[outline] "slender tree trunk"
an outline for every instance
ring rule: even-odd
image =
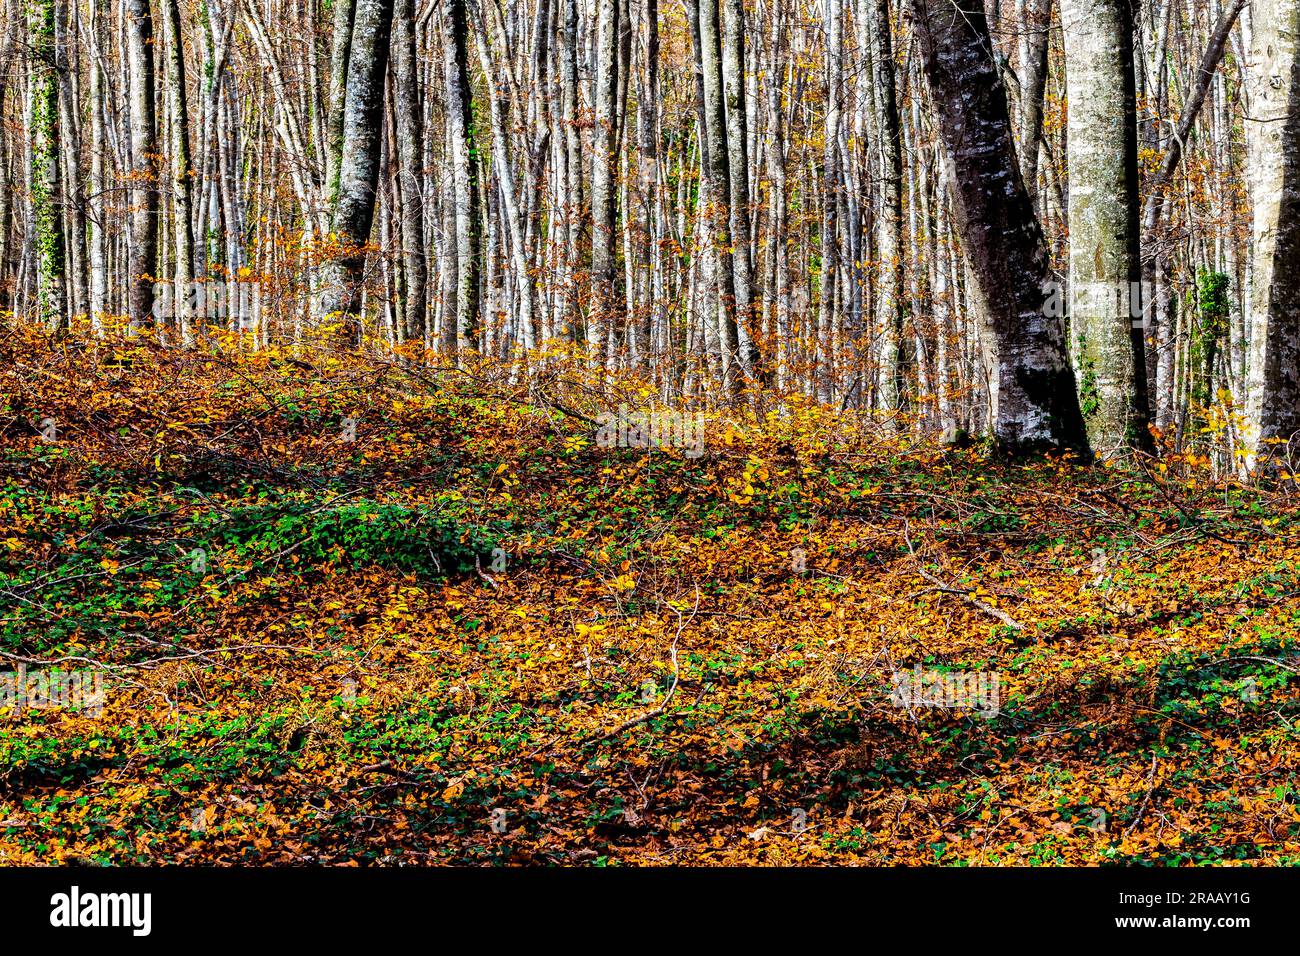
[[[454,216],[456,227],[456,283],[454,311],[444,326],[444,350],[457,352],[476,349],[477,345],[480,293],[480,249],[482,226],[479,202],[479,162],[468,69],[468,24],[465,0],[443,0],[443,37],[446,53],[445,74],[448,126],[452,167]]]
[[[64,195],[61,173],[61,141],[55,0],[33,0],[28,8],[31,115],[31,195],[35,233],[38,314],[50,330],[67,329],[70,320],[66,306],[66,242],[62,210]]]
[[[193,280],[193,242],[191,200],[191,153],[189,143],[189,123],[186,84],[185,57],[179,0],[165,0],[165,32],[168,49],[167,78],[171,108],[171,160],[173,199],[173,224],[175,261],[174,282],[174,301],[184,304],[187,300],[189,287]],[[192,326],[193,318],[182,305],[179,315],[183,344],[192,344],[194,332]]]
[[[405,339],[424,337],[428,273],[423,227],[424,214],[423,129],[418,80],[415,14],[413,0],[395,0],[393,19],[393,40],[392,55],[394,82],[394,107],[399,171],[402,199],[401,230],[406,282],[403,318]]]
[[[587,326],[587,346],[593,353],[599,355],[620,310],[615,287],[615,263],[617,206],[616,189],[617,151],[617,104],[619,83],[619,0],[596,0],[596,68],[594,98],[595,118],[591,185],[592,221],[592,254],[591,263],[592,307]]]
[[[879,153],[881,157],[883,205],[879,219],[879,238],[878,253],[880,264],[879,310],[881,334],[880,392],[882,409],[888,416],[901,408],[901,383],[902,285],[903,275],[901,242],[903,174],[900,123],[896,92],[891,23],[888,0],[875,0],[872,8],[873,18],[875,79],[878,102]]]
[[[833,396],[835,381],[833,329],[835,312],[835,294],[839,262],[838,216],[839,196],[843,183],[838,144],[844,92],[843,9],[842,0],[825,0],[827,100],[823,150],[823,174],[824,188],[820,244],[821,266],[819,306],[816,334],[816,394],[820,401],[830,401]]]
[[[104,90],[104,80],[98,32],[104,22],[107,0],[91,0],[89,31],[93,39],[89,67],[89,118],[91,125],[91,172],[89,206],[90,311],[92,326],[98,329],[108,308],[108,248],[105,194],[106,186],[106,112],[108,108]]]
[[[66,306],[69,317],[86,315],[89,311],[88,276],[86,262],[86,225],[85,186],[81,168],[82,142],[77,99],[78,95],[74,82],[78,58],[75,52],[80,47],[69,43],[70,31],[75,30],[75,21],[67,0],[56,0],[56,63],[59,87],[60,139],[64,201],[66,260],[68,302]]]
[[[153,23],[149,0],[126,0],[127,54],[130,73],[130,133],[133,167],[130,183],[131,210],[130,214],[131,252],[128,268],[130,285],[129,313],[132,326],[138,326],[152,321],[157,264],[157,248],[159,200],[158,185]]]
[[[1021,18],[1019,129],[1018,153],[1022,178],[1026,189],[1037,210],[1038,204],[1038,162],[1042,132],[1044,100],[1047,79],[1052,0],[1017,0]]]
[[[697,8],[702,102],[704,153],[708,178],[708,216],[711,221],[714,275],[719,316],[719,343],[724,391],[731,395],[738,394],[744,385],[739,363],[736,289],[731,230],[729,161],[722,67],[721,37],[718,0],[693,0]]]
[[[752,335],[757,314],[756,287],[754,273],[752,212],[749,185],[750,166],[745,64],[745,15],[743,0],[723,0],[722,74],[726,114],[730,215],[733,255],[738,356],[745,374],[753,378],[759,369],[759,351]]]
[[[326,197],[330,208],[334,207],[338,193],[340,164],[344,143],[344,116],[353,28],[357,0],[334,0],[331,51],[331,67],[329,87],[329,111],[326,131],[327,149]]]

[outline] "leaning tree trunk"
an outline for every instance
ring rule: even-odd
[[[1049,314],[1044,301],[1051,279],[1044,239],[1017,165],[1006,97],[993,56],[988,24],[982,9],[961,9],[949,0],[912,0],[915,24],[942,138],[951,163],[955,219],[976,285],[976,297],[992,366],[993,436],[1004,454],[1040,448],[1066,448],[1088,455],[1087,440],[1060,318]]]
[[[1102,457],[1110,457],[1127,448],[1150,449],[1142,312],[1131,308],[1141,280],[1135,79],[1133,56],[1133,20],[1129,0],[1060,0],[1066,57],[1068,112],[1067,157],[1070,179],[1069,225],[1071,334],[1082,407],[1092,449]]]
[[[367,243],[374,218],[382,141],[382,108],[393,15],[393,0],[357,0],[348,67],[348,76],[343,125],[343,149],[340,157],[338,191],[330,226],[338,244],[333,258],[326,263],[322,283],[320,314],[329,322],[341,323],[340,336],[345,343],[355,342],[360,332],[361,290]]]
[[[130,220],[131,248],[129,264],[129,314],[133,327],[152,321],[157,255],[158,210],[156,116],[153,23],[149,0],[127,0],[127,55],[130,73],[130,136],[133,167],[130,190]]]
[[[54,0],[37,0],[29,8],[29,25],[31,120],[31,198],[34,217],[39,317],[51,330],[67,328],[69,323],[65,300],[66,264],[66,240],[62,216],[63,194],[60,147],[59,85],[56,56]]]
[[[1247,113],[1247,182],[1254,208],[1252,229],[1253,271],[1250,306],[1251,314],[1249,417],[1258,430],[1257,456],[1268,458],[1278,443],[1291,442],[1300,432],[1300,300],[1293,289],[1300,270],[1300,76],[1300,60],[1296,56],[1296,37],[1300,24],[1300,6],[1293,0],[1255,0],[1252,37],[1247,59],[1250,98]]]

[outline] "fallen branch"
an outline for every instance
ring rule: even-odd
[[[958,595],[974,606],[997,619],[1009,628],[1019,631],[1024,630],[1024,626],[1013,619],[1005,612],[979,599],[971,589],[954,587],[925,569],[918,559],[910,537],[909,523],[904,518],[904,535],[906,544],[920,575],[942,592]]]
[[[673,670],[673,678],[669,690],[658,706],[640,716],[629,719],[612,730],[584,742],[583,747],[588,747],[611,738],[648,721],[664,713],[675,694],[679,683],[679,667],[677,653],[678,641],[685,625],[693,620],[698,609],[700,597],[697,586],[695,606],[689,618],[682,620],[680,612],[678,612],[679,623],[670,648],[670,654]]]

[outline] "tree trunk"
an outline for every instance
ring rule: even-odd
[[[444,349],[453,352],[476,349],[480,290],[479,274],[482,228],[479,204],[478,151],[474,127],[467,55],[468,25],[465,0],[443,0],[443,38],[446,52],[445,73],[448,126],[452,167],[454,217],[456,228],[456,286],[452,313],[444,323]]]
[[[1038,204],[1038,160],[1042,133],[1044,98],[1047,79],[1052,0],[1018,0],[1021,18],[1019,130],[1018,154],[1024,186],[1036,208]]]
[[[1296,58],[1296,38],[1300,23],[1300,7],[1292,0],[1254,0],[1253,31],[1247,57],[1249,92],[1247,130],[1247,181],[1255,212],[1252,225],[1253,275],[1249,310],[1251,317],[1249,418],[1258,431],[1256,452],[1261,459],[1269,457],[1277,443],[1291,443],[1300,430],[1300,304],[1293,287],[1300,270],[1300,77],[1300,58]]]
[[[603,365],[602,351],[619,310],[615,284],[615,263],[617,206],[615,176],[617,165],[616,107],[619,83],[619,0],[596,0],[596,69],[594,95],[595,122],[593,138],[591,192],[592,214],[592,249],[591,268],[592,306],[587,326],[587,346]]]
[[[374,219],[383,134],[382,117],[384,82],[390,46],[394,0],[357,0],[348,65],[348,76],[343,125],[343,146],[339,169],[338,195],[332,212],[331,230],[337,238],[338,248],[326,266],[322,282],[320,314],[328,321],[340,321],[343,342],[354,343],[360,331],[361,296],[365,251]]]
[[[879,309],[881,336],[880,395],[882,410],[888,415],[898,412],[901,405],[902,280],[903,276],[901,242],[903,174],[900,123],[896,92],[890,14],[888,0],[874,0],[872,8],[873,17],[875,82],[878,95],[878,114],[879,148],[884,203],[879,220],[878,256],[880,263]]]
[[[174,236],[175,266],[174,275],[175,285],[173,302],[187,303],[189,286],[193,280],[193,238],[191,212],[191,160],[182,23],[178,0],[166,0],[164,26],[168,48],[167,77],[171,107],[171,159],[174,220],[172,224]],[[192,344],[194,331],[188,309],[182,305],[179,316],[183,344]]]
[[[129,314],[133,328],[152,321],[155,276],[157,272],[158,190],[156,119],[153,24],[149,0],[126,0],[127,38],[127,54],[130,72],[130,131],[132,168],[130,191],[130,216],[131,252],[129,266]]]
[[[331,70],[329,88],[329,110],[327,128],[327,162],[326,187],[327,201],[332,210],[336,201],[339,187],[339,168],[344,142],[344,114],[348,80],[348,72],[354,20],[357,0],[334,0],[331,51]]]
[[[1132,308],[1141,282],[1135,80],[1132,41],[1133,23],[1129,0],[1060,0],[1067,66],[1069,202],[1071,335],[1083,412],[1092,449],[1106,459],[1128,448],[1150,449],[1142,312]]]
[[[690,0],[696,3],[699,28],[699,64],[701,69],[704,152],[708,176],[708,207],[712,228],[713,261],[720,317],[719,342],[724,391],[731,395],[738,394],[743,385],[738,353],[737,303],[730,223],[730,192],[729,159],[722,70],[720,26],[718,0]]]
[[[1046,447],[1069,449],[1087,455],[1088,447],[1060,317],[1048,316],[1043,299],[1050,290],[1051,277],[1044,240],[1017,165],[1006,97],[993,56],[988,26],[982,10],[963,10],[946,0],[913,0],[914,21],[940,130],[953,174],[954,214],[975,282],[976,299],[992,368],[993,437],[1004,454]]]
[[[752,234],[752,215],[749,185],[750,158],[748,152],[748,135],[745,63],[745,14],[742,0],[723,0],[722,72],[726,113],[731,235],[734,252],[732,259],[734,274],[736,326],[738,355],[745,374],[752,378],[758,370],[758,349],[753,337],[756,306]]]
[[[51,330],[66,329],[69,323],[65,292],[66,270],[66,240],[62,216],[63,190],[61,171],[59,98],[54,0],[38,0],[29,7],[31,126],[31,198],[34,218],[39,319]]]
[[[399,172],[402,197],[401,231],[406,283],[403,316],[405,339],[422,338],[424,334],[428,272],[423,229],[424,210],[423,175],[423,129],[418,82],[414,0],[395,0],[393,19],[393,45],[394,105]]]

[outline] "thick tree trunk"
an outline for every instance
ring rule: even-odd
[[[333,259],[327,263],[322,282],[320,314],[328,321],[342,323],[341,336],[346,343],[355,342],[360,330],[361,297],[365,252],[374,218],[383,133],[382,126],[384,83],[390,46],[394,0],[357,0],[350,52],[343,129],[343,149],[340,160],[338,192],[330,227],[339,245]]]
[[[1257,431],[1257,455],[1267,458],[1278,443],[1292,442],[1300,431],[1300,299],[1293,288],[1300,271],[1300,76],[1300,59],[1296,55],[1296,39],[1300,24],[1300,6],[1292,0],[1254,0],[1252,36],[1246,60],[1249,88],[1247,131],[1247,180],[1255,211],[1252,225],[1253,275],[1249,309],[1251,318],[1249,416]]]
[[[993,56],[987,22],[981,10],[962,10],[948,0],[913,0],[914,20],[941,132],[953,175],[955,219],[976,284],[977,301],[992,369],[993,436],[1007,454],[1039,447],[1067,448],[1087,454],[1087,440],[1065,343],[1063,323],[1044,306],[1052,282],[1043,237],[1017,165],[1006,97]]]
[[[1138,302],[1141,278],[1136,113],[1132,12],[1128,0],[1060,0],[1067,66],[1068,134],[1071,337],[1082,406],[1091,447],[1101,457],[1112,457],[1127,448],[1150,449],[1142,313],[1130,303]]]

